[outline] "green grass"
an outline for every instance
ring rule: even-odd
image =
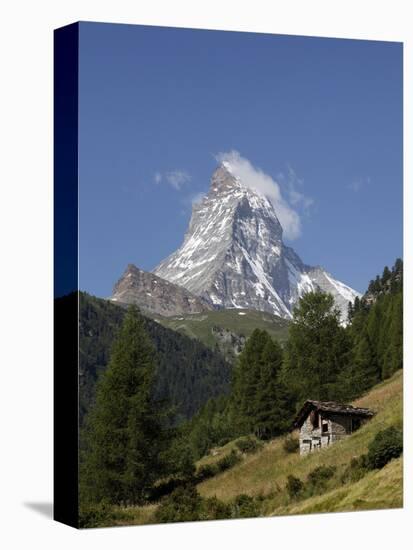
[[[370,472],[357,482],[330,491],[326,494],[312,497],[298,503],[278,507],[270,515],[301,514],[380,509],[399,508],[403,506],[403,459],[399,458],[392,461],[382,469]]]
[[[156,320],[166,327],[183,333],[192,338],[196,338],[200,340],[206,345],[213,348],[219,341],[216,335],[213,331],[213,327],[217,327],[225,329],[239,336],[249,337],[255,328],[267,330],[272,336],[281,342],[285,341],[287,337],[289,321],[269,313],[243,309],[225,309],[196,314],[182,315],[167,318],[158,316],[155,316]]]
[[[110,521],[107,526],[116,526],[139,525],[144,525],[153,523],[153,516],[158,506],[154,504],[143,506],[117,507],[113,508],[113,517]]]
[[[333,466],[337,467],[336,474],[329,482],[327,492],[323,497],[316,497],[314,502],[302,501],[295,507],[302,508],[321,505],[317,499],[332,497],[333,501],[325,507],[332,506],[334,510],[350,509],[356,500],[360,501],[357,509],[367,506],[370,501],[374,501],[373,505],[384,508],[402,504],[402,489],[401,482],[393,486],[392,477],[394,473],[393,469],[401,468],[401,460],[379,472],[373,472],[358,482],[347,495],[343,494],[349,489],[350,485],[342,486],[343,493],[336,493],[341,485],[340,476],[353,457],[357,457],[364,453],[377,432],[391,425],[402,426],[402,373],[398,372],[390,379],[377,386],[366,395],[355,402],[355,404],[373,409],[377,414],[357,432],[348,438],[330,447],[300,458],[298,453],[288,454],[283,447],[285,436],[272,440],[255,454],[245,457],[241,463],[233,468],[200,484],[198,488],[202,496],[208,497],[215,496],[224,501],[229,501],[239,494],[245,493],[251,496],[259,496],[265,499],[264,514],[298,513],[291,504],[285,490],[287,475],[293,475],[305,481],[308,474],[319,465]],[[372,494],[369,502],[363,491],[370,482]],[[232,448],[230,443],[216,456],[217,460]],[[380,479],[380,485],[383,493],[382,497],[376,495],[378,488],[376,476]],[[388,484],[387,490],[382,488]],[[210,456],[209,461],[215,460]]]

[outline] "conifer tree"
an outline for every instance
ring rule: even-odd
[[[373,293],[377,295],[378,294],[380,293],[382,289],[382,285],[380,276],[378,275],[377,275],[374,281],[373,286]]]
[[[234,435],[241,435],[254,432],[259,438],[269,438],[286,430],[291,420],[292,408],[287,390],[280,378],[283,360],[283,352],[279,344],[271,339],[270,335],[264,330],[255,329],[249,338],[242,353],[240,354],[238,364],[235,370],[233,389],[230,402],[229,418],[235,429]]]
[[[162,431],[161,418],[154,405],[152,397],[155,363],[155,351],[145,331],[142,318],[135,307],[131,307],[126,315],[118,337],[113,346],[110,363],[98,383],[95,406],[87,419],[85,436],[83,446],[81,472],[81,492],[84,498],[94,501],[106,499],[113,503],[124,501],[140,502],[162,469],[161,457],[165,447],[167,439]]]
[[[350,382],[354,389],[355,395],[359,395],[369,389],[380,381],[381,377],[381,371],[377,356],[374,349],[374,344],[371,339],[366,327],[363,331],[355,349],[355,353],[353,374],[350,378]]]
[[[288,387],[294,394],[298,403],[310,399],[322,400],[337,399],[341,389],[337,383],[339,374],[346,366],[350,349],[349,339],[344,329],[340,324],[340,313],[334,306],[334,301],[331,295],[320,292],[313,292],[304,294],[294,312],[293,321],[290,326],[283,372],[283,378]]]
[[[401,292],[398,295],[394,297],[390,314],[389,339],[389,351],[383,375],[384,379],[390,376],[399,369],[403,367],[403,296]]]
[[[387,287],[386,286],[391,277],[391,272],[387,265],[386,267],[385,265],[383,272],[381,280],[383,287]]]
[[[232,415],[241,433],[247,433],[253,431],[256,401],[256,397],[261,371],[263,349],[270,338],[267,332],[259,329],[255,329],[247,341],[243,350],[239,357],[238,362],[234,374],[234,380],[231,404],[233,411]]]
[[[261,370],[255,399],[254,416],[254,432],[259,438],[266,439],[276,436],[286,431],[289,427],[293,410],[292,404],[286,389],[280,378],[283,361],[283,352],[281,346],[275,341],[269,338],[263,348],[261,355]]]
[[[379,381],[390,376],[403,365],[403,296],[402,292],[403,264],[402,260],[397,259],[391,271],[385,266],[382,277],[377,277],[368,287],[375,287],[374,299],[368,306],[364,297],[359,301],[366,306],[361,307],[354,313],[347,331],[352,341],[352,352],[349,366],[342,376],[342,386],[348,388],[348,397],[355,397],[367,390]]]

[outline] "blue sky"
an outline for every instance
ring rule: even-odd
[[[402,45],[398,43],[314,38],[107,24],[82,23],[80,27],[79,136],[80,288],[98,296],[107,296],[129,262],[149,271],[181,244],[190,219],[192,200],[208,190],[210,177],[217,164],[217,155],[234,151],[278,185],[284,201],[299,221],[299,227],[287,228],[287,244],[292,245],[306,264],[324,266],[332,275],[361,292],[365,290],[370,279],[402,254]]]

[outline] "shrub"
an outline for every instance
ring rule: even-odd
[[[218,447],[222,447],[231,441],[231,438],[229,437],[225,437],[221,439],[220,439],[217,444]]]
[[[394,426],[390,426],[390,427],[377,433],[375,437],[368,447],[367,459],[367,465],[369,469],[378,469],[382,468],[391,460],[400,456],[403,451],[403,436],[402,431]]]
[[[208,479],[216,475],[219,471],[217,464],[206,464],[204,465],[199,467],[197,474],[197,480],[201,481],[207,479]]]
[[[232,517],[232,513],[231,506],[219,500],[215,497],[203,499],[203,505],[202,507],[203,511],[201,515],[201,519],[228,519]]]
[[[216,463],[217,469],[221,472],[226,470],[232,467],[241,461],[241,458],[235,450],[232,450],[229,454],[225,456]]]
[[[304,489],[304,485],[302,481],[298,478],[292,475],[289,475],[287,479],[286,489],[291,499],[297,499],[300,495]]]
[[[285,439],[285,440],[283,444],[283,449],[288,453],[294,453],[298,451],[299,447],[299,440],[291,435]]]
[[[195,487],[188,485],[186,486],[180,487],[173,491],[171,495],[163,500],[155,513],[155,520],[158,522],[172,522],[193,521],[201,519],[202,509],[202,499],[195,488]]]
[[[98,503],[91,503],[81,504],[79,511],[79,528],[90,528],[99,527],[111,524],[112,514],[112,507],[108,501],[104,500]]]
[[[328,480],[332,478],[336,471],[336,466],[319,466],[310,472],[307,477],[307,481],[306,486],[307,492],[311,495],[323,492],[326,488]]]
[[[162,523],[171,522],[177,522],[216,519],[226,519],[232,517],[232,510],[230,506],[220,501],[215,497],[205,499],[201,497],[194,486],[186,486],[175,490],[166,500],[165,498],[155,513],[155,520]]]
[[[244,453],[253,453],[257,451],[258,449],[262,447],[262,442],[258,441],[255,437],[254,437],[249,436],[238,439],[235,444],[240,451]]]
[[[257,503],[254,498],[250,496],[245,494],[241,494],[236,497],[232,503],[232,518],[240,518],[257,517],[259,514],[259,507]]]
[[[171,494],[174,490],[188,482],[183,479],[173,477],[166,480],[161,481],[152,487],[149,492],[148,497],[148,501],[157,501],[163,497]]]

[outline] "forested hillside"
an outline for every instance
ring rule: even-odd
[[[156,350],[155,395],[158,399],[167,400],[168,406],[175,409],[175,419],[190,418],[209,398],[227,393],[229,389],[231,367],[220,354],[208,348],[198,341],[166,328],[152,320],[144,317],[144,326]],[[94,398],[96,381],[108,364],[113,341],[118,332],[127,310],[107,301],[93,297],[85,293],[80,293],[79,307],[80,323],[79,331],[80,335],[80,417],[82,421]]]
[[[350,325],[348,331],[352,340],[352,355],[350,367],[346,373],[348,384],[348,392],[353,397],[359,392],[364,391],[381,380],[386,379],[403,366],[403,261],[398,259],[391,270],[386,266],[382,274],[370,282],[367,293],[360,299],[356,299],[354,305],[349,307]]]
[[[311,292],[303,296],[294,311],[293,320],[289,327],[288,338],[283,348],[264,331],[256,329],[249,339],[234,368],[230,395],[208,401],[187,426],[188,436],[196,456],[202,456],[208,448],[243,435],[252,433],[264,440],[286,431],[296,411],[306,399],[346,402],[358,397],[402,367],[403,275],[403,263],[398,259],[391,270],[385,266],[383,273],[370,283],[368,292],[349,307],[349,323],[345,328],[340,321],[340,314],[334,303],[332,296],[319,292]]]

